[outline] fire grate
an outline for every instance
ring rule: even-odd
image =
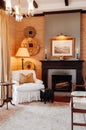
[[[72,81],[72,75],[52,75],[52,89],[55,91],[67,92],[71,92],[72,86],[71,79]]]

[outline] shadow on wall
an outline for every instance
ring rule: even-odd
[[[24,61],[24,69],[28,69],[26,70],[30,69],[34,69],[36,72],[37,78],[42,79],[42,65],[40,61],[33,58],[25,58]],[[19,58],[11,57],[11,70],[18,70],[22,69],[22,63],[21,58]]]

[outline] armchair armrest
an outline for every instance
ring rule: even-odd
[[[43,84],[43,81],[39,79],[36,79],[35,83],[39,84]]]
[[[75,91],[71,93],[71,103],[70,101],[72,109],[74,108],[75,109],[81,109],[79,110],[83,109],[82,110],[84,109],[86,112],[86,92],[84,91]]]
[[[12,83],[14,83],[14,85],[19,85],[19,82],[15,80],[12,80]]]
[[[74,97],[86,97],[86,91],[75,91],[71,93],[71,96]]]
[[[75,91],[77,87],[79,88],[83,88],[81,89],[85,90],[85,85],[83,84],[72,84],[72,91]]]

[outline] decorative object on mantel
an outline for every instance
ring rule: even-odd
[[[79,59],[79,49],[77,47],[76,52],[76,59],[80,60]]]
[[[40,48],[39,43],[38,45],[38,40],[35,38],[34,38],[28,37],[30,38],[26,38],[22,41],[21,46],[23,46],[27,47],[28,50],[30,54],[30,56],[34,56],[35,55],[39,52]]]
[[[47,49],[45,49],[45,60],[47,60]]]
[[[25,37],[31,37],[31,38],[35,37],[36,33],[36,29],[35,28],[31,26],[27,26],[24,30],[24,33]]]
[[[74,56],[74,49],[75,51],[74,44],[74,38],[70,37],[66,37],[64,34],[64,36],[62,35],[54,38],[52,38],[50,40],[50,50],[51,58],[59,58],[60,60],[60,57],[64,57],[64,59],[67,58],[73,58]]]
[[[60,60],[64,60],[64,57],[62,56],[59,57]]]

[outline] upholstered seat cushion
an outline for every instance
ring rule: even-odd
[[[86,96],[86,91],[74,91],[70,94],[73,96],[84,96],[82,97]]]
[[[25,83],[20,85],[15,89],[18,91],[23,91],[21,92],[26,91],[32,91],[39,90],[45,87],[43,86],[45,85],[40,84],[32,83],[27,84],[29,83]]]
[[[74,91],[70,94],[75,97],[73,97],[73,104],[74,102],[73,106],[74,104],[74,108],[81,109],[85,109],[86,111],[86,92],[84,91]]]

